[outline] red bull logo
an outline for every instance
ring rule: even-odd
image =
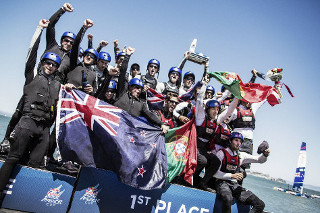
[[[98,189],[99,185],[98,183],[96,186],[87,188],[85,194],[79,199],[85,202],[85,204],[91,205],[95,203],[99,203],[100,201],[101,200],[97,198],[98,194],[101,190],[102,189]]]
[[[59,199],[61,195],[62,195],[65,190],[62,191],[60,190],[62,186],[61,184],[59,187],[50,189],[47,193],[46,196],[40,201],[46,202],[46,205],[49,206],[61,205],[62,204],[62,200]]]

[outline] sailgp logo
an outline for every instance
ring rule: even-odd
[[[79,199],[85,201],[85,204],[89,204],[90,205],[94,203],[99,203],[100,199],[97,198],[98,193],[102,190],[97,188],[99,187],[99,185],[98,183],[97,185],[93,187],[89,187],[86,191],[85,194]]]
[[[60,191],[60,190],[62,186],[61,184],[59,187],[51,189],[47,192],[47,195],[40,201],[46,202],[46,205],[49,206],[54,206],[60,204],[60,205],[62,204],[62,200],[59,199],[61,195],[66,190]]]

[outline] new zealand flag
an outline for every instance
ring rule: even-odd
[[[161,188],[165,185],[167,173],[167,165],[165,145],[165,138],[161,133],[161,129],[153,126],[127,113],[127,112],[84,93],[78,90],[67,91],[63,87],[60,92],[60,97],[58,107],[57,122],[57,138],[60,151],[63,161],[73,161],[88,167],[95,167],[110,170],[117,174],[121,182],[137,188],[149,190],[150,189]]]

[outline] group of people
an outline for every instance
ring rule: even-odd
[[[159,82],[160,61],[155,58],[148,60],[146,74],[142,75],[139,64],[133,63],[127,73],[130,56],[135,52],[135,48],[127,47],[120,50],[117,39],[114,43],[115,65],[111,66],[111,55],[101,50],[109,43],[102,40],[96,50],[92,46],[93,35],[88,34],[88,47],[85,51],[79,46],[87,30],[93,26],[93,20],[86,19],[77,34],[68,31],[62,34],[59,43],[55,39],[55,26],[64,12],[73,12],[72,4],[66,3],[48,19],[41,19],[32,38],[28,52],[25,73],[25,81],[23,93],[16,110],[9,123],[5,137],[1,145],[1,152],[7,152],[7,157],[0,171],[0,204],[5,195],[4,191],[15,165],[21,163],[37,168],[42,167],[44,157],[54,161],[53,154],[56,148],[55,136],[55,129],[50,133],[50,128],[54,123],[56,115],[56,105],[61,84],[68,90],[79,89],[86,93],[129,112],[131,115],[145,119],[151,124],[159,126],[164,134],[171,128],[180,127],[194,118],[197,126],[197,166],[194,176],[194,186],[198,188],[212,192],[217,192],[223,200],[223,212],[230,212],[234,196],[243,203],[253,205],[253,212],[262,212],[265,204],[258,197],[241,186],[242,181],[245,176],[245,169],[250,167],[250,163],[262,163],[266,161],[270,151],[266,142],[262,144],[260,156],[253,156],[253,133],[255,126],[255,114],[264,101],[252,104],[233,97],[231,93],[222,86],[221,92],[215,92],[215,88],[209,85],[210,80],[206,74],[196,85],[195,73],[188,71],[183,74],[182,70],[189,56],[187,51],[180,65],[169,69],[167,82]],[[153,110],[148,107],[147,100],[147,92],[151,89],[166,96],[162,109]],[[46,28],[46,48],[40,59],[40,63],[36,66],[36,61],[41,35]],[[187,101],[182,101],[181,96],[194,91]],[[204,63],[204,72],[209,72],[209,63]],[[253,70],[253,82],[258,71]],[[204,177],[200,176],[204,170]]]

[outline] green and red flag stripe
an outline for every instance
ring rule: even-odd
[[[216,72],[208,72],[209,78],[213,77],[216,79],[225,86],[225,88],[231,92],[234,96],[240,100],[247,101],[245,102],[255,103],[260,102],[266,99],[271,106],[273,106],[280,103],[280,96],[277,91],[274,87],[256,83],[243,83],[241,79],[238,74],[230,72],[220,71]]]
[[[169,130],[167,134],[165,134],[166,147],[167,157],[167,182],[169,182],[177,176],[184,174],[184,179],[193,186],[193,181],[192,176],[195,171],[197,163],[196,152],[197,145],[196,138],[196,129],[195,120],[193,119],[182,126]]]

